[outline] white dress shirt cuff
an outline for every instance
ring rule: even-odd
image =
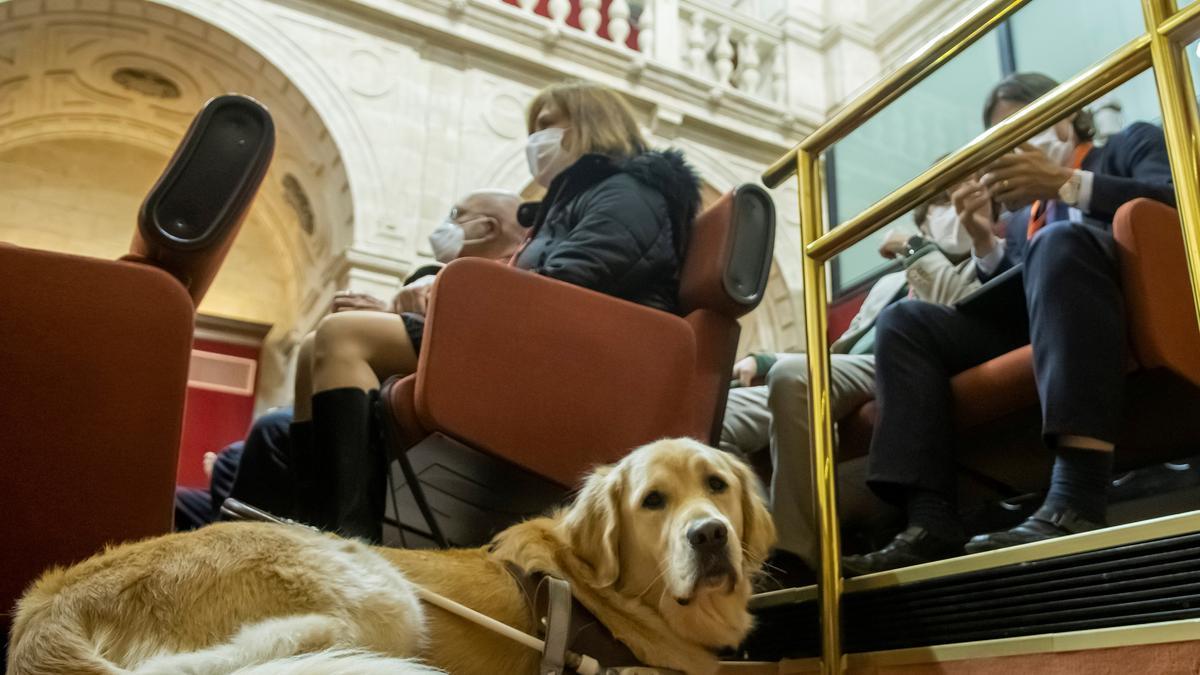
[[[1090,202],[1093,190],[1094,173],[1090,171],[1076,170],[1076,174],[1080,176],[1080,184],[1077,202],[1074,206],[1084,213],[1090,213]]]
[[[985,276],[991,275],[998,268],[1004,257],[1006,246],[1006,240],[995,238],[992,250],[984,256],[979,256],[973,248],[972,255],[977,269]]]

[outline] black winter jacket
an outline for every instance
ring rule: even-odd
[[[679,276],[692,224],[700,204],[699,179],[678,151],[648,151],[618,162],[602,155],[585,155],[551,182],[544,202],[523,204],[519,212],[520,223],[533,228],[531,238],[515,260],[518,267],[630,301],[677,314]]]

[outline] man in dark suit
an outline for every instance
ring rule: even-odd
[[[1118,434],[1126,352],[1124,311],[1111,220],[1119,205],[1142,196],[1175,205],[1165,141],[1159,127],[1137,123],[1094,148],[1090,120],[1083,112],[1071,115],[998,161],[954,192],[953,199],[962,224],[971,234],[979,279],[999,284],[988,292],[994,301],[958,308],[913,301],[898,303],[883,311],[877,322],[876,389],[881,410],[870,448],[868,483],[881,497],[906,509],[909,527],[879,551],[843,559],[848,576],[921,563],[961,554],[966,537],[955,506],[951,376],[1026,344],[1032,344],[1045,441],[1056,454],[1050,490],[1040,510],[1010,531],[978,536],[965,544],[968,552],[995,549],[1104,527],[1114,444]],[[1042,74],[1011,75],[994,88],[984,108],[984,124],[993,125],[1057,86]],[[1005,240],[993,235],[995,205],[1003,209]]]

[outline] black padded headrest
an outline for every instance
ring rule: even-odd
[[[229,93],[209,100],[193,121],[168,165],[142,204],[137,230],[128,258],[160,267],[180,280],[198,305],[222,263],[269,167],[275,145],[275,131],[271,115],[263,105],[248,97]]]

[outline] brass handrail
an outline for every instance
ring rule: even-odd
[[[830,362],[826,329],[827,302],[824,265],[829,259],[898,216],[980,168],[1066,114],[1151,67],[1155,70],[1164,128],[1183,231],[1197,321],[1200,319],[1200,119],[1190,72],[1179,43],[1200,37],[1200,1],[1178,11],[1173,0],[1142,0],[1147,30],[1099,63],[1066,82],[1004,122],[997,125],[855,217],[823,235],[823,184],[820,178],[820,154],[955,55],[1025,3],[1014,0],[1007,2],[992,0],[951,29],[774,163],[762,176],[765,183],[774,188],[790,175],[797,174],[806,324],[810,431],[821,562],[819,595],[821,615],[822,673],[840,673],[845,663],[841,649],[840,634],[842,584],[830,399]]]
[[[1152,30],[1176,43],[1186,44],[1194,41],[1200,37],[1200,24],[1197,20],[1200,15],[1200,2],[1193,3],[1171,15]]]
[[[1176,194],[1192,287],[1193,303],[1200,321],[1200,179],[1198,135],[1200,128],[1195,90],[1190,71],[1179,42],[1167,35],[1195,35],[1200,29],[1200,13],[1195,2],[1183,12],[1178,12],[1174,0],[1143,0],[1143,9],[1148,31],[1152,36],[1151,50],[1159,100],[1163,115],[1163,126]],[[1186,20],[1175,24],[1172,31],[1163,31],[1164,24],[1174,15],[1186,13]]]
[[[763,182],[769,187],[775,188],[796,173],[797,154],[800,149],[820,153],[850,133],[893,101],[917,85],[944,63],[960,53],[1030,0],[989,0],[910,57],[892,73],[878,82],[835,115],[767,169],[762,176]]]

